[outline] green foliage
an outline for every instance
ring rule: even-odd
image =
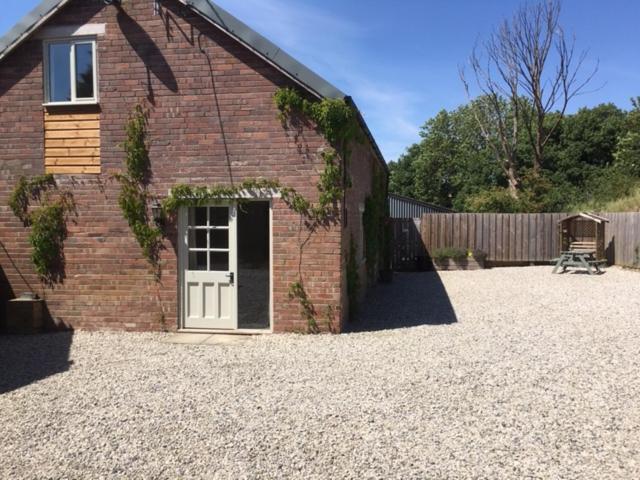
[[[130,179],[140,184],[145,181],[150,169],[149,153],[146,143],[147,113],[140,105],[136,105],[132,113],[126,126],[126,139],[123,146],[126,155],[125,160],[126,171]]]
[[[617,182],[605,177],[602,181],[604,185],[609,186],[618,184],[618,186],[609,191],[608,194],[594,196],[591,200],[578,203],[570,206],[569,211],[573,211],[577,212],[582,211],[619,212],[636,212],[640,211],[640,181],[636,180],[634,186],[630,187],[626,184],[632,179],[619,175]],[[628,191],[629,193],[621,197],[616,194],[620,191]]]
[[[514,198],[506,188],[496,188],[482,191],[467,198],[465,205],[465,210],[480,213],[512,213],[519,212],[524,210],[521,200]]]
[[[162,206],[164,211],[167,215],[175,214],[180,207],[186,207],[201,206],[219,203],[233,199],[242,203],[241,195],[246,191],[277,190],[281,188],[279,182],[273,180],[261,179],[251,179],[244,181],[238,185],[234,186],[228,185],[218,185],[209,187],[201,186],[193,186],[182,184],[177,185],[172,188],[169,196],[164,200]]]
[[[422,140],[408,148],[405,154],[396,162],[391,163],[390,191],[403,195],[462,211],[499,212],[527,212],[562,211],[581,205],[603,205],[616,199],[629,197],[640,180],[640,110],[637,98],[631,111],[626,112],[611,104],[581,109],[576,113],[565,117],[545,148],[544,169],[533,171],[533,152],[528,141],[519,139],[516,155],[520,183],[516,200],[506,189],[507,180],[492,151],[485,142],[469,104],[451,111],[442,111],[426,123],[421,132]],[[552,123],[558,118],[554,112],[545,120]]]
[[[435,248],[431,253],[432,259],[437,262],[442,262],[450,259],[456,262],[458,262],[467,258],[473,258],[479,261],[483,261],[487,257],[486,253],[480,250],[469,250],[452,247]]]
[[[360,287],[360,279],[358,271],[357,252],[356,244],[352,236],[350,239],[349,251],[348,251],[346,267],[347,292],[349,303],[349,314],[352,319],[354,318],[357,312],[358,302],[358,298]]]
[[[436,261],[441,261],[449,259],[456,260],[461,260],[467,258],[469,255],[467,250],[452,247],[436,248],[431,253],[431,257]]]
[[[29,179],[21,176],[16,185],[9,198],[8,204],[15,216],[21,220],[26,225],[30,223],[28,209],[31,200],[36,200],[40,198],[41,193],[51,188],[57,188],[53,174],[44,174]]]
[[[475,194],[483,189],[506,186],[506,182],[493,154],[484,140],[469,106],[465,106],[451,112],[441,111],[433,118],[426,122],[421,131],[422,141],[411,146],[398,161],[390,163],[390,191],[396,193],[457,210],[462,210],[467,197]]]
[[[163,211],[168,215],[174,215],[180,207],[199,206],[224,202],[231,199],[242,204],[245,192],[268,191],[277,191],[286,205],[304,218],[306,227],[313,232],[317,227],[337,222],[339,213],[338,206],[344,195],[345,186],[344,172],[336,150],[330,147],[321,153],[324,163],[317,187],[319,195],[316,205],[293,188],[281,185],[278,180],[256,179],[248,179],[236,185],[192,186],[181,184],[173,187],[169,195],[162,203]],[[358,126],[354,110],[342,100],[324,100],[320,102],[312,102],[303,98],[296,90],[286,88],[277,90],[274,96],[274,101],[280,112],[282,120],[292,119],[297,115],[301,114],[311,119],[330,144],[339,145],[344,156],[348,154],[348,143],[354,137]],[[299,300],[303,317],[307,320],[309,333],[319,333],[316,310],[305,289],[300,270],[298,280],[290,285],[289,298]],[[327,307],[327,318],[330,329],[334,309]],[[133,207],[130,216],[134,217],[133,212],[140,211],[140,207],[132,202]],[[140,123],[135,123],[130,129],[137,131],[132,127],[139,127]],[[304,242],[300,249],[300,256],[303,253]],[[130,144],[140,145],[140,142]]]
[[[34,264],[36,272],[43,280],[49,283],[54,283],[61,278],[61,269],[63,265],[63,253],[64,241],[67,235],[66,224],[66,215],[70,208],[62,196],[58,201],[43,206],[32,213],[30,218],[31,226],[31,232],[29,236],[29,241],[32,247],[32,253],[31,258]]]
[[[388,204],[385,212],[385,216],[383,230],[384,234],[383,239],[383,246],[381,271],[392,271],[393,240],[393,229],[391,221],[389,217]]]
[[[248,179],[236,185],[194,186],[180,184],[173,187],[169,195],[163,202],[163,211],[168,214],[174,214],[180,207],[189,206],[198,206],[227,201],[233,199],[239,202],[243,201],[242,196],[245,192],[258,191],[278,191],[282,199],[290,209],[303,216],[313,225],[323,224],[330,220],[334,219],[337,214],[337,204],[344,194],[342,186],[342,169],[336,159],[335,150],[324,151],[322,155],[325,162],[325,167],[318,182],[319,202],[315,205],[294,189],[282,186],[279,181],[266,179]]]
[[[385,222],[388,217],[387,194],[387,190],[384,175],[375,168],[373,174],[371,194],[365,200],[365,207],[363,215],[364,240],[365,256],[368,277],[375,282],[378,271],[383,267],[385,240]]]
[[[292,88],[279,88],[274,95],[274,101],[276,106],[281,113],[281,120],[292,119],[294,115],[301,114],[312,120],[331,145],[345,147],[347,142],[353,139],[359,131],[356,111],[342,99],[324,99],[320,101],[311,101],[306,99],[296,90]]]
[[[319,333],[320,329],[316,320],[316,310],[314,305],[308,296],[302,280],[291,283],[288,296],[291,300],[296,299],[299,301],[301,308],[301,312],[303,317],[307,322],[308,333]]]
[[[345,164],[350,154],[349,145],[351,141],[357,139],[360,131],[356,111],[342,99],[324,99],[320,101],[311,101],[303,97],[297,90],[290,88],[279,88],[274,95],[274,102],[279,111],[283,122],[289,121],[295,123],[301,116],[312,121],[318,130],[334,148],[338,148]],[[345,187],[344,170],[338,157],[338,151],[332,148],[323,151],[324,168],[317,186],[319,193],[319,200],[318,205],[313,206],[308,200],[298,194],[295,190],[288,188],[281,188],[282,197],[293,210],[306,217],[311,224],[315,226],[336,220],[338,215],[338,202],[343,199]]]
[[[336,222],[339,216],[338,204],[344,197],[345,190],[349,185],[339,155],[346,166],[350,155],[350,145],[352,141],[359,140],[360,130],[356,111],[342,99],[324,99],[320,101],[309,101],[293,88],[280,88],[274,95],[274,102],[280,113],[281,120],[298,126],[299,122],[312,121],[316,128],[333,148],[323,152],[324,168],[317,186],[319,193],[318,205],[314,205],[292,188],[280,187],[281,197],[290,208],[305,218],[305,224],[310,231],[315,230],[318,226]],[[317,331],[316,314],[303,286],[302,275],[300,270],[299,280],[291,285],[290,296],[299,300],[303,314],[309,325],[309,331]],[[349,294],[350,303],[356,302],[357,294]],[[356,288],[352,277],[349,281],[352,289]],[[302,256],[305,242],[300,246],[300,255]],[[332,314],[328,313],[329,322],[331,326]]]
[[[343,172],[335,150],[327,150],[322,153],[324,161],[324,168],[317,186],[319,193],[319,203],[313,212],[318,221],[323,222],[337,214],[337,204],[344,197]]]
[[[124,216],[142,250],[143,256],[149,261],[156,271],[156,275],[159,276],[159,252],[162,245],[162,231],[156,226],[150,224],[148,213],[148,203],[150,196],[147,187],[151,175],[150,168],[149,154],[146,142],[147,130],[147,114],[139,104],[134,109],[126,126],[126,132],[127,136],[123,146],[125,153],[125,162],[126,172],[114,176],[121,186],[118,202]]]
[[[640,177],[640,96],[632,100],[634,108],[628,115],[626,125],[627,129],[627,133],[620,138],[614,155],[616,165],[628,174],[636,177]]]
[[[29,242],[32,248],[31,258],[37,273],[41,280],[50,285],[61,281],[64,277],[64,241],[67,235],[66,222],[67,215],[75,209],[72,193],[64,191],[59,192],[53,175],[47,174],[28,179],[23,176],[19,179],[9,199],[9,205],[15,216],[21,220],[25,226],[30,226]],[[30,203],[37,200],[41,203],[39,207],[29,211]],[[54,190],[58,195],[53,195]]]

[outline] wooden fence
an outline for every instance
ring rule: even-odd
[[[420,222],[416,219],[394,219],[395,250],[394,255],[394,267],[400,271],[418,267],[434,248],[450,247],[485,251],[489,264],[507,264],[548,262],[558,255],[560,248],[558,242],[558,221],[569,214],[562,213],[528,214],[467,214],[433,213],[424,215]],[[640,267],[640,212],[636,213],[605,213],[599,214],[611,220],[606,226],[605,248],[609,264]]]
[[[606,227],[605,245],[607,249],[607,257],[610,264],[640,268],[640,212],[633,213],[605,213],[601,215],[612,221]]]
[[[392,259],[394,271],[410,271],[422,269],[418,262],[424,262],[428,256],[425,249],[425,245],[421,237],[421,221],[418,217],[414,219],[410,218],[403,219],[396,218],[391,219],[393,228],[393,254]]]

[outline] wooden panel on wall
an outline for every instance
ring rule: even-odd
[[[50,109],[44,113],[45,145],[45,169],[47,173],[70,174],[97,174],[101,173],[100,158],[100,114],[95,107],[69,107],[62,109]]]

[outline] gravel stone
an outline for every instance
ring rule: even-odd
[[[257,337],[241,345],[179,345],[163,343],[164,334],[82,333],[0,338],[0,478],[189,478],[412,479],[435,478],[554,478],[621,479],[640,478],[640,274],[611,267],[602,277],[577,274],[552,275],[548,266],[464,272],[397,274],[393,284],[377,286],[370,294],[352,333],[332,336],[272,335]]]

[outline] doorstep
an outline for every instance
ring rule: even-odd
[[[223,334],[197,333],[179,332],[167,335],[161,342],[166,343],[192,345],[237,345],[246,344],[254,340],[254,336],[246,335]]]

